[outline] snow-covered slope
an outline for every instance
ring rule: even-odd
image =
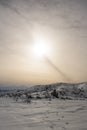
[[[87,83],[72,84],[62,83],[58,83],[56,84],[46,85],[42,85],[34,86],[24,90],[11,90],[6,92],[1,90],[0,95],[0,130],[47,130],[87,130],[87,100],[65,100],[66,99],[86,99],[87,95]],[[30,94],[32,98],[30,100]],[[64,100],[60,100],[60,99],[64,99]]]
[[[86,100],[80,101],[82,100],[62,100],[52,99],[51,101],[45,100],[35,100],[30,103],[31,104],[23,103],[19,103],[15,102],[11,99],[7,98],[0,98],[0,130],[87,130],[87,102]]]
[[[44,85],[37,85],[30,87],[19,87],[22,89],[18,90],[20,89],[16,87],[17,88],[13,87],[16,88],[12,90],[12,87],[10,92],[15,93],[16,96],[16,94],[19,95],[25,95],[23,94],[27,95],[31,94],[33,96],[31,97],[36,97],[38,96],[40,98],[44,97],[45,98],[56,98],[54,97],[58,98],[65,99],[69,98],[67,99],[83,98],[87,98],[87,82],[82,83],[73,84],[67,83],[59,83]],[[8,88],[10,88],[9,86]],[[5,88],[4,89],[5,91]]]
[[[53,94],[54,98],[56,93],[58,96],[55,96],[60,98],[67,97],[82,98],[87,98],[87,82],[83,82],[85,83],[69,84],[71,83],[60,83],[45,85],[40,85],[34,86],[28,89],[29,90],[32,92],[41,92],[45,91],[52,94],[54,91],[54,96]]]

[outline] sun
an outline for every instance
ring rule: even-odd
[[[38,43],[34,45],[33,48],[33,52],[35,56],[39,57],[43,57],[47,55],[49,51],[49,49],[47,45],[42,43]]]
[[[29,44],[28,44],[25,49],[25,51],[26,57],[27,57],[31,56],[32,60],[33,58],[36,59],[40,59],[44,60],[45,58],[46,57],[51,55],[51,48],[52,48],[49,41],[46,37],[44,37],[41,35],[37,36],[39,35],[35,35],[34,37],[33,35],[33,39],[30,46]]]
[[[50,49],[49,48],[51,47],[48,47],[49,43],[47,42],[46,38],[44,38],[40,36],[41,37],[35,37],[34,40],[33,49],[33,53],[36,57],[41,58],[43,58],[49,54]]]

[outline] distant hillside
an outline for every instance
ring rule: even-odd
[[[0,90],[4,90],[8,91],[13,90],[24,90],[29,88],[30,87],[32,86],[17,86],[13,85],[15,86],[11,85],[0,85]]]
[[[44,85],[37,85],[30,87],[32,86],[1,86],[0,89],[2,91],[10,91],[8,92],[12,91],[16,93],[14,94],[17,94],[17,89],[18,91],[19,89],[18,94],[19,92],[21,96],[22,95],[24,94],[24,96],[26,92],[28,94],[32,93],[30,94],[34,96],[38,94],[40,95],[38,95],[40,98],[45,97],[53,97],[67,99],[67,98],[69,99],[76,98],[74,99],[79,98],[87,98],[87,82],[82,82],[84,83],[78,83],[74,84],[73,82],[73,84],[69,83],[59,83]],[[16,91],[14,91],[15,89]]]
[[[58,98],[62,97],[60,98],[67,98],[65,97],[69,98],[73,98],[71,97],[76,98],[87,98],[87,82],[83,82],[85,83],[78,83],[74,84],[68,83],[60,83],[45,85],[37,85],[29,88],[28,90],[32,92],[38,92],[42,93],[44,91],[48,92],[50,94],[51,93],[55,93],[52,95]]]
[[[75,83],[77,84],[73,83],[58,83],[45,85],[36,85],[28,88],[29,90],[34,91],[41,91],[50,90],[63,88],[66,89],[64,88],[71,89],[76,88],[87,89],[87,82],[82,82],[84,83]]]

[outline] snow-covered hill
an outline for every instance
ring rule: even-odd
[[[72,83],[60,83],[45,85],[37,85],[29,88],[28,90],[30,90],[32,92],[41,92],[45,91],[52,94],[53,93],[54,93],[53,95],[55,98],[55,93],[57,98],[58,96],[59,98],[62,97],[60,98],[67,97],[72,97],[77,98],[75,97],[83,98],[87,98],[87,82],[83,82],[85,83],[70,84]]]
[[[87,83],[72,84],[62,83],[56,83],[58,84],[43,85],[39,85],[31,87],[26,89],[20,90],[16,88],[15,90],[5,91],[0,91],[0,130],[11,130],[9,129],[16,130],[87,130],[87,100],[70,100],[68,99],[81,99],[86,99],[87,95]],[[59,99],[63,99],[65,100],[61,100]]]
[[[67,99],[83,98],[87,98],[87,82],[83,82],[85,83],[70,84],[72,83],[59,83],[44,85],[37,85],[30,87],[19,87],[21,88],[20,90],[18,86],[18,88],[16,87],[14,87],[13,91],[11,87],[8,87],[9,89],[6,88],[7,91],[8,90],[12,90],[8,92],[12,93],[11,92],[16,94],[19,95],[24,95],[22,94],[27,95],[32,95],[32,99],[34,96],[34,98],[36,97],[43,98],[48,98],[46,97],[50,98],[54,98]],[[5,90],[5,88],[3,89],[2,90],[2,91]]]

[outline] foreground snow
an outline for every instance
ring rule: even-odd
[[[7,98],[0,98],[0,130],[87,130],[87,101],[85,100],[65,100],[53,99],[50,101],[45,99],[39,100],[32,100],[32,102],[27,104],[28,103],[24,103],[20,102],[16,103],[14,100]]]

